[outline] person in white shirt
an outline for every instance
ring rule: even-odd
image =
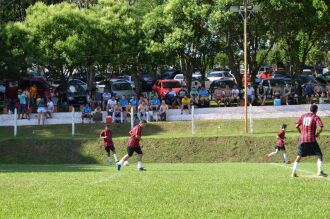
[[[234,86],[231,92],[231,97],[232,103],[236,102],[238,107],[240,100],[240,95],[239,97],[240,92],[238,88],[237,89],[237,85],[234,85]]]
[[[255,91],[253,87],[252,87],[250,83],[249,83],[247,87],[247,96],[249,104],[252,104],[254,102],[255,98]]]
[[[51,98],[49,98],[47,103],[47,107],[46,116],[48,118],[52,118],[52,114],[54,111],[54,104]]]
[[[114,110],[114,106],[118,103],[117,102],[114,96],[112,96],[111,99],[108,100],[107,105],[107,111],[108,115],[111,115],[111,117]]]
[[[108,101],[112,98],[112,94],[109,92],[107,88],[105,88],[104,93],[102,95],[103,100],[103,104],[102,106],[105,111],[107,106]]]

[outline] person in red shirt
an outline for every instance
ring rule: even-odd
[[[283,151],[284,162],[288,164],[291,162],[288,159],[288,155],[286,151],[285,145],[285,141],[286,137],[285,138],[285,133],[287,126],[287,124],[283,124],[281,128],[281,129],[277,135],[277,139],[275,149],[275,151],[265,155],[265,159],[267,160],[272,156],[276,155],[278,152],[279,151]]]
[[[318,110],[318,105],[311,105],[310,110],[312,112],[302,115],[296,124],[297,129],[300,134],[299,139],[298,154],[293,166],[293,170],[292,175],[293,177],[297,177],[298,164],[302,157],[311,156],[318,156],[317,165],[318,170],[317,175],[325,177],[328,175],[322,171],[323,155],[319,146],[316,139],[321,133],[323,129],[323,124],[320,118],[316,114]]]
[[[137,125],[129,132],[130,136],[129,140],[128,141],[127,153],[116,165],[117,170],[120,171],[121,167],[124,163],[127,160],[132,156],[135,151],[138,155],[138,170],[142,171],[146,170],[142,165],[142,159],[143,153],[141,147],[140,141],[142,140],[141,138],[142,134],[142,130],[146,123],[146,121],[145,120],[141,120],[138,125]]]
[[[112,138],[112,133],[109,127],[109,125],[106,125],[105,129],[101,131],[100,136],[100,138],[104,140],[104,142],[103,146],[105,150],[107,153],[107,161],[108,161],[110,165],[112,165],[112,161],[110,155],[110,151],[112,151],[115,161],[116,162],[118,162],[118,160]],[[101,145],[100,147],[102,147]]]

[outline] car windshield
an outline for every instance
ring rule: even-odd
[[[209,72],[209,77],[230,77],[232,76],[228,73],[230,72],[211,72],[210,74]]]
[[[179,79],[184,79],[183,75],[178,75],[174,78]]]
[[[213,86],[213,87],[217,87],[221,86],[219,87],[224,88],[227,86],[225,85],[229,85],[230,89],[231,88],[234,86],[234,82],[232,81],[227,80],[229,81],[216,81]]]
[[[85,90],[82,86],[78,85],[69,85],[68,90],[68,92],[73,93],[80,93],[85,92]]]
[[[163,88],[180,88],[181,86],[179,82],[177,81],[173,81],[171,82],[163,82]]]
[[[127,76],[120,76],[116,78],[119,79],[120,79],[129,81],[129,77]]]
[[[130,84],[128,83],[116,83],[112,85],[112,90],[130,90],[132,89]]]

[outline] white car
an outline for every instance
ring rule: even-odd
[[[4,94],[6,90],[5,86],[4,85],[0,85],[0,93],[3,93]]]
[[[174,81],[175,80],[179,81],[181,85],[185,85],[184,75],[182,74],[178,74],[174,77]]]
[[[233,76],[227,71],[211,71],[208,75],[208,77],[207,77],[211,82],[216,80],[225,79],[232,79],[234,80]]]

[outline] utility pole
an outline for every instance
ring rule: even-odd
[[[244,86],[245,90],[244,95],[244,121],[245,133],[248,133],[248,119],[247,106],[248,102],[247,95],[247,75],[248,69],[247,54],[248,56],[247,47],[248,47],[247,44],[248,41],[247,36],[247,28],[248,10],[248,0],[243,0],[244,8]]]

